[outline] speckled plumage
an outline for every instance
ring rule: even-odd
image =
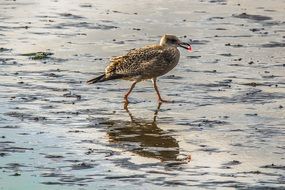
[[[105,73],[97,77],[87,81],[87,83],[92,84],[94,83],[117,79],[122,79],[134,81],[129,91],[125,96],[125,101],[128,102],[128,97],[134,87],[135,87],[136,83],[142,81],[140,80],[152,79],[154,87],[157,93],[160,102],[164,102],[160,95],[156,82],[157,77],[161,76],[167,73],[171,70],[178,64],[180,56],[180,51],[176,48],[179,46],[188,50],[191,50],[191,46],[187,43],[181,42],[176,36],[170,35],[164,35],[161,39],[159,45],[153,45],[147,46],[129,51],[126,55],[115,57],[111,59],[109,65],[105,68]]]
[[[149,79],[160,76],[165,74],[174,68],[178,63],[180,55],[179,50],[175,47],[156,45],[148,46],[141,48],[132,50],[128,53],[126,55],[113,58],[109,66],[105,69],[106,79],[111,78],[115,75],[121,75],[123,79],[132,80],[142,80]]]

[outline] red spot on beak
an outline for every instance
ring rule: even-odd
[[[191,52],[192,51],[192,47],[190,45],[187,47],[187,51]]]

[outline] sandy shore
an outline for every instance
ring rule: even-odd
[[[269,189],[283,189],[285,182],[284,162],[285,144],[285,55],[284,4],[283,0],[261,1],[192,0],[166,1],[99,1],[52,0],[44,1],[27,0],[19,1],[2,0],[0,4],[0,190],[33,189],[125,189]],[[162,94],[176,103],[157,105],[154,91],[148,81],[139,84],[130,98],[131,103],[126,111],[123,106],[123,94],[131,84],[126,81],[114,81],[91,86],[86,85],[85,81],[102,72],[112,56],[120,55],[135,47],[156,43],[164,33],[171,33],[192,44],[194,52],[181,51],[180,64],[169,74],[160,78],[159,83]]]

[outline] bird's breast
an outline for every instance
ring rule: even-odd
[[[166,66],[166,70],[170,71],[171,70],[178,64],[180,57],[180,53],[178,49],[176,48],[171,48],[167,54],[166,54],[165,58],[165,62],[167,67]]]
[[[150,69],[149,73],[148,73],[146,78],[150,78],[157,77],[161,76],[167,73],[173,69],[178,63],[179,62],[180,54],[179,50],[176,48],[171,48],[164,49],[163,56],[152,65],[152,69]],[[153,76],[151,77],[147,76],[149,75]]]

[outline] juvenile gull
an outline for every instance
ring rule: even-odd
[[[126,103],[128,103],[128,97],[137,83],[143,80],[151,79],[153,83],[154,88],[157,94],[159,102],[168,102],[162,98],[157,87],[157,77],[164,75],[170,71],[178,64],[180,56],[180,52],[177,48],[178,46],[191,51],[191,47],[189,43],[181,42],[175,35],[164,35],[161,39],[159,45],[151,45],[129,51],[126,55],[116,57],[112,58],[109,65],[105,68],[105,73],[97,77],[87,81],[88,84],[92,84],[94,83],[117,79],[121,79],[133,81],[131,87],[124,97]]]

